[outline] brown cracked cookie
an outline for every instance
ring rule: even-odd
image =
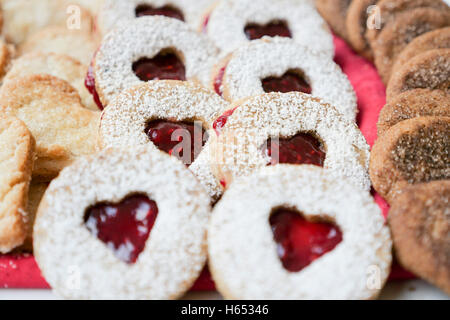
[[[34,150],[34,141],[24,123],[17,118],[7,116],[3,113],[0,113],[0,253],[6,253],[21,245],[25,240],[27,233],[27,218],[26,209],[28,188],[30,183],[33,164]]]
[[[395,250],[398,260],[404,267],[450,294],[450,180],[431,182],[408,187],[396,199],[389,213],[388,218],[393,237]]]
[[[387,100],[389,101],[399,94],[406,91],[418,88],[427,88],[433,90],[438,89],[450,92],[450,49],[437,49],[435,50],[430,50],[415,57],[398,69],[392,76],[387,87]]]
[[[415,38],[423,34],[433,30],[442,28],[450,25],[450,15],[448,11],[441,11],[431,8],[419,8],[396,15],[396,19],[385,26],[373,44],[372,42],[372,48],[374,52],[375,64],[384,82],[388,83],[391,73],[392,67],[401,51]]]
[[[376,142],[372,150],[369,171],[373,186],[378,193],[390,203],[398,195],[401,190],[410,185],[437,180],[450,179],[450,117],[419,117],[399,122],[384,133]]]
[[[350,5],[348,9],[346,20],[347,38],[354,50],[369,60],[373,60],[373,54],[365,35],[366,35],[368,21],[369,17],[369,13],[368,11],[369,7],[377,3],[377,0],[353,0]]]
[[[414,89],[412,90],[406,91],[396,96],[384,106],[380,113],[377,125],[378,131],[378,136],[383,135],[389,128],[402,121],[417,117],[428,116],[450,116],[450,93],[442,90],[418,89]]]
[[[348,9],[352,0],[316,0],[316,5],[317,9],[322,16],[331,27],[334,32],[343,39],[347,39],[346,18]]]

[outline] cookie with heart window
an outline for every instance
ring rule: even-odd
[[[39,207],[33,237],[35,258],[45,278],[57,294],[69,299],[174,299],[183,295],[192,285],[201,272],[206,262],[206,230],[210,215],[209,197],[191,172],[179,161],[157,150],[129,146],[125,148],[113,148],[102,151],[95,155],[80,159],[65,169],[50,185]]]
[[[270,300],[285,299],[336,299],[340,300],[376,298],[388,277],[392,258],[391,250],[392,244],[389,230],[377,205],[368,193],[355,187],[346,179],[337,178],[321,168],[309,165],[294,166],[285,164],[273,167],[266,167],[234,182],[215,207],[208,230],[208,248],[209,266],[218,290],[226,299],[266,299]]]

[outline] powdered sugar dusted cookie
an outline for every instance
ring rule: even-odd
[[[82,64],[78,61],[66,55],[51,53],[45,53],[36,52],[32,53],[28,53],[13,61],[11,69],[4,78],[4,83],[12,81],[18,78],[33,75],[39,75],[47,74],[59,78],[68,82],[78,91],[84,107],[93,110],[98,110],[98,108],[89,92],[84,85],[84,81],[87,69],[87,66]]]
[[[27,126],[36,141],[37,149],[36,148],[37,158],[33,171],[34,176],[44,181],[48,181],[56,176],[62,168],[66,166],[78,157],[95,152],[96,139],[99,117],[99,112],[94,112],[83,107],[77,92],[67,82],[48,75],[35,75],[19,78],[5,83],[0,90],[0,111],[20,118]]]
[[[312,166],[281,165],[274,167],[266,167],[232,184],[214,210],[208,232],[209,266],[219,291],[228,299],[374,299],[389,276],[391,262],[391,239],[380,210],[368,193],[352,186],[347,179],[337,179],[325,170]],[[375,286],[368,284],[368,275],[375,272],[379,277]]]
[[[27,196],[33,164],[34,152],[34,141],[25,125],[19,119],[7,116],[3,113],[0,113],[0,253],[6,253],[21,245],[24,241],[27,235],[27,221],[28,217],[26,212]]]
[[[145,16],[151,16],[160,15],[180,20],[185,22],[190,25],[192,29],[196,29],[201,24],[204,12],[215,2],[211,0],[130,0],[125,1],[119,0],[106,0],[103,8],[99,13],[98,22],[98,26],[102,35],[113,29],[119,22],[136,19]]]
[[[210,214],[209,198],[202,187],[181,162],[159,151],[144,147],[138,148],[127,147],[123,149],[109,149],[92,156],[81,159],[61,172],[58,178],[52,181],[41,203],[35,223],[34,238],[34,254],[44,276],[56,293],[66,298],[77,299],[173,299],[181,296],[190,288],[202,270],[206,261],[206,230]],[[74,274],[79,275],[76,287],[70,280]]]
[[[273,37],[275,36],[288,37],[314,51],[322,52],[330,57],[335,53],[331,34],[326,24],[317,11],[311,1],[305,0],[281,0],[277,1],[265,0],[254,1],[250,0],[226,0],[220,2],[206,18],[204,30],[223,53],[230,53],[247,42],[267,36]]]
[[[319,55],[310,51],[305,47],[288,39],[276,37],[271,39],[266,38],[253,41],[230,54],[216,69],[213,82],[214,89],[226,99],[230,101],[234,101],[269,92],[286,92],[297,91],[307,93],[320,98],[336,107],[339,112],[346,118],[350,120],[355,120],[357,109],[356,95],[347,77],[335,63],[325,55]]]
[[[214,120],[227,110],[229,104],[212,92],[194,83],[166,80],[168,81],[153,81],[130,89],[117,96],[104,111],[100,123],[99,140],[102,147],[126,146],[135,145],[146,145],[153,149],[160,149],[178,158],[191,169],[207,190],[211,197],[215,200],[222,194],[222,187],[212,173],[209,158],[209,137],[215,134],[212,128]]]
[[[208,39],[192,30],[186,24],[175,19],[159,16],[145,17],[128,22],[115,29],[104,38],[102,44],[93,61],[93,77],[95,77],[95,87],[103,106],[107,106],[112,99],[121,91],[150,80],[186,80],[199,81],[205,85],[209,84],[210,72],[215,61],[218,51]]]
[[[345,39],[348,39],[348,34],[352,32],[351,30],[347,30],[346,25],[346,19],[350,5],[353,0],[315,0],[316,5],[317,9],[333,30],[337,35]]]
[[[324,167],[332,176],[347,178],[355,185],[361,189],[368,190],[370,186],[367,170],[369,161],[369,148],[363,136],[354,122],[344,119],[333,106],[325,103],[321,100],[302,93],[295,92],[291,93],[271,93],[258,96],[242,101],[236,102],[232,107],[233,112],[228,112],[216,120],[213,126],[217,134],[211,137],[210,151],[215,160],[212,160],[214,172],[219,180],[225,185],[231,184],[236,178],[250,174],[259,168],[280,163],[301,164],[312,164]]]

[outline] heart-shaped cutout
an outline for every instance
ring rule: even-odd
[[[308,133],[300,133],[288,139],[281,138],[277,139],[271,138],[268,139],[263,151],[266,156],[270,157],[271,160],[269,164],[274,165],[279,163],[296,164],[310,164],[323,167],[326,156],[325,152],[320,141],[312,135]]]
[[[132,68],[135,74],[141,81],[160,80],[177,80],[184,81],[186,80],[185,69],[184,63],[180,60],[178,56],[172,52],[162,51],[156,56],[152,58],[142,58],[137,61],[133,63]]]
[[[132,195],[127,197],[117,204],[107,203],[99,203],[87,209],[84,218],[85,225],[90,232],[107,245],[114,253],[117,258],[129,264],[136,262],[139,255],[144,249],[151,230],[155,222],[158,212],[158,208],[156,202],[143,195]]]
[[[307,220],[297,211],[290,209],[281,208],[272,213],[270,219],[270,223],[277,246],[277,253],[285,269],[291,272],[298,272],[320,257],[334,249],[342,240],[342,233],[336,225],[326,222],[315,222]]]
[[[147,4],[141,4],[136,7],[135,12],[136,17],[149,16],[157,16],[159,15],[177,19],[183,21],[184,21],[184,17],[183,13],[179,10],[171,6],[153,7]]]
[[[312,88],[305,79],[296,72],[289,71],[280,77],[269,77],[262,80],[262,85],[265,93],[276,92],[286,93],[289,92],[301,92],[309,94],[313,93],[312,92]]]
[[[259,24],[253,23],[246,25],[244,30],[246,37],[250,40],[260,39],[265,36],[274,37],[276,36],[292,38],[291,32],[286,22],[282,21],[272,21],[265,25],[261,25]]]

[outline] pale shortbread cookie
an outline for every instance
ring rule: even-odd
[[[141,147],[136,149],[128,147],[124,149],[111,149],[102,151],[95,156],[85,157],[62,171],[58,178],[52,181],[41,203],[35,223],[34,238],[34,254],[43,275],[57,294],[69,299],[174,299],[183,295],[192,285],[203,269],[207,257],[206,238],[206,230],[210,215],[209,199],[203,188],[181,162],[157,150]],[[145,247],[134,264],[128,264],[118,259],[110,248],[89,231],[84,222],[86,210],[97,203],[116,203],[128,196],[137,193],[145,195],[157,203],[158,213]],[[70,280],[74,271],[79,276],[76,287]]]
[[[0,113],[0,253],[6,253],[21,245],[24,241],[27,235],[27,226],[28,216],[26,211],[27,201],[27,196],[33,164],[34,156],[34,141],[24,123],[16,118],[7,116],[3,113]]]
[[[19,78],[16,80],[5,83],[0,90],[0,111],[17,117],[25,123],[36,141],[37,148],[37,159],[34,166],[33,175],[41,180],[48,181],[56,176],[60,170],[71,163],[78,157],[95,152],[97,131],[100,113],[89,110],[83,107],[77,92],[67,82],[48,75],[36,75]]]
[[[362,191],[352,186],[350,181],[332,176],[325,170],[312,166],[279,165],[275,167],[266,167],[232,184],[214,209],[208,231],[209,266],[218,289],[227,299],[369,299],[376,298],[388,277],[392,260],[391,251],[392,243],[389,230],[385,225],[381,211],[368,192]],[[284,268],[277,253],[277,247],[269,221],[272,211],[280,207],[294,208],[304,215],[306,219],[331,221],[341,229],[343,240],[331,251],[325,254],[298,272],[290,272]]]
[[[72,2],[70,3],[78,4],[82,6],[90,11],[94,17],[98,15],[102,8],[105,2],[105,0],[69,0]]]

